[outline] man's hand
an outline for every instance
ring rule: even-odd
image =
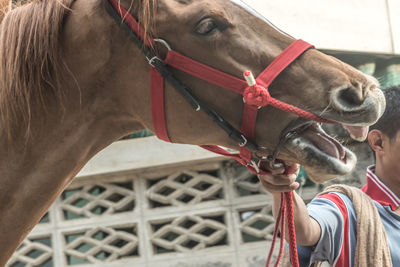
[[[284,167],[273,170],[269,170],[272,174],[260,175],[258,177],[262,185],[266,190],[272,194],[278,194],[282,192],[287,192],[295,190],[299,187],[299,183],[296,181],[300,168],[300,164],[291,164],[286,166],[286,173]]]
[[[273,213],[275,220],[279,211],[281,197],[281,193],[292,191],[298,188],[299,184],[296,180],[299,172],[300,166],[299,164],[287,164],[286,169],[282,168],[270,170],[271,174],[263,175],[259,175],[258,177],[263,187],[272,194],[273,200]],[[299,245],[308,246],[315,246],[320,238],[321,232],[320,226],[316,220],[309,216],[305,203],[294,191],[293,194],[293,206],[295,227],[297,242]],[[286,233],[286,238],[289,236]],[[286,230],[287,232],[287,225]]]

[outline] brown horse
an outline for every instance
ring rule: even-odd
[[[146,128],[153,130],[150,102],[148,62],[106,11],[103,0],[38,0],[8,12],[2,22],[0,32],[0,249],[0,266],[4,265],[9,257],[54,201],[90,158],[116,140],[134,131]],[[224,0],[120,0],[121,4],[131,10],[150,34],[167,40],[173,49],[198,61],[238,77],[247,68],[258,74],[294,40],[234,1]],[[268,89],[274,97],[332,120],[348,125],[362,126],[374,123],[384,110],[384,101],[376,81],[340,61],[312,49],[307,51],[279,76]],[[327,178],[350,171],[355,163],[354,155],[314,125],[299,136],[284,143],[278,158],[299,162],[316,178]],[[234,149],[238,147],[203,113],[194,111],[172,87],[166,84],[166,118],[169,134],[173,142],[192,144],[217,144]],[[239,129],[243,104],[241,96],[180,72],[175,75],[192,88],[202,101],[215,109],[235,127]],[[254,140],[264,149],[263,153],[269,153],[277,146],[282,130],[297,117],[270,107],[265,107],[260,111]],[[357,136],[359,127],[347,127]]]

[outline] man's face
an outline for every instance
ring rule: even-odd
[[[400,129],[395,136],[391,140],[388,136],[384,135],[383,139],[384,143],[383,144],[384,156],[382,159],[382,163],[384,168],[388,171],[394,172],[396,173],[400,173]]]

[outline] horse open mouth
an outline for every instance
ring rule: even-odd
[[[341,161],[345,163],[346,161],[346,153],[345,149],[341,144],[341,143],[332,137],[325,133],[321,126],[318,124],[312,124],[308,129],[304,131],[304,133],[300,135],[301,138],[307,140],[310,145],[314,148],[328,155],[329,156]]]
[[[299,134],[286,141],[285,148],[297,158],[299,163],[303,165],[307,171],[310,178],[317,182],[324,182],[333,178],[339,175],[343,175],[349,173],[355,166],[357,159],[354,153],[345,147],[338,141],[334,138],[328,135],[322,128],[320,124],[313,123]],[[368,130],[368,126],[356,126],[342,125],[349,133],[352,138],[358,141],[365,140]]]

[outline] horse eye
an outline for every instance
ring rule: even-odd
[[[195,31],[197,34],[204,35],[210,35],[218,29],[218,26],[215,20],[211,18],[207,18],[203,20],[196,26]]]

